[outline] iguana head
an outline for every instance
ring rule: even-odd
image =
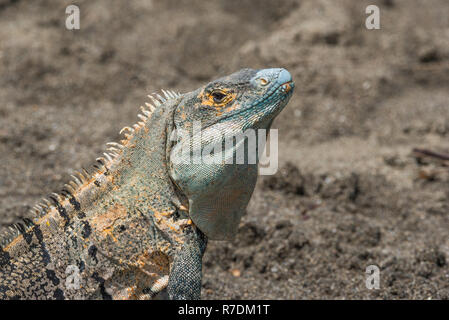
[[[258,151],[264,147],[257,145],[258,137],[258,129],[269,129],[273,120],[285,106],[291,97],[294,86],[290,73],[283,68],[256,70],[245,69],[214,81],[197,90],[184,95],[174,111],[174,124],[176,135],[172,137],[169,161],[170,167],[170,176],[179,190],[188,200],[189,216],[195,224],[208,238],[219,240],[232,238],[235,234],[241,217],[244,213],[255,186],[257,175]],[[238,149],[246,156],[242,164],[237,161]],[[256,153],[252,163],[248,152]],[[247,139],[232,138],[246,136]],[[251,135],[257,139],[250,140]],[[249,145],[256,143],[255,148]]]

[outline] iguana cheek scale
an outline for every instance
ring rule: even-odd
[[[201,134],[211,141],[218,139],[212,132],[218,129],[231,134],[239,130],[269,128],[274,118],[287,103],[292,93],[293,85],[290,74],[285,69],[270,69],[258,70],[244,69],[231,75],[214,81],[195,91],[181,95],[170,91],[163,91],[163,95],[149,96],[153,104],[147,103],[147,109],[142,107],[141,122],[122,130],[126,138],[119,143],[108,143],[108,152],[98,159],[91,173],[85,170],[76,174],[60,193],[54,193],[33,208],[33,218],[12,226],[0,239],[0,299],[151,299],[166,288],[171,299],[200,299],[202,259],[208,239],[229,239],[234,235],[253,191],[257,177],[257,164],[174,164],[170,158],[180,145],[169,138],[174,130],[191,130],[193,122],[201,122]],[[192,143],[192,152],[201,151],[204,145]]]

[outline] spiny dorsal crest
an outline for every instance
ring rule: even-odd
[[[0,234],[0,249],[6,246],[14,240],[17,236],[26,232],[32,228],[37,220],[53,209],[61,210],[61,203],[66,200],[70,201],[76,208],[76,204],[74,196],[80,188],[96,180],[96,177],[106,172],[112,163],[119,158],[127,144],[133,137],[136,132],[143,128],[155,109],[160,107],[169,100],[178,98],[182,94],[167,90],[161,90],[163,95],[155,93],[148,95],[152,103],[145,102],[146,109],[144,106],[140,106],[141,111],[138,115],[139,121],[131,127],[125,127],[120,130],[120,134],[124,135],[125,139],[121,140],[120,143],[114,142],[110,142],[106,143],[107,151],[103,153],[103,156],[96,159],[96,163],[93,166],[93,173],[83,168],[71,175],[72,180],[65,185],[60,193],[53,193],[46,198],[44,198],[30,210],[30,215],[35,219],[33,220],[26,218],[20,222],[10,226]]]

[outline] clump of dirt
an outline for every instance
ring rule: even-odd
[[[417,147],[449,153],[449,24],[447,17],[448,3],[444,0],[334,1],[328,0],[248,1],[153,0],[127,1],[74,1],[81,9],[81,30],[70,31],[65,28],[65,7],[73,2],[45,0],[36,2],[0,0],[0,225],[4,227],[28,215],[28,209],[44,195],[59,190],[75,170],[88,165],[103,151],[106,142],[119,140],[118,129],[135,122],[138,107],[149,93],[164,88],[187,92],[208,81],[241,68],[285,67],[292,73],[296,86],[291,102],[274,123],[274,128],[279,128],[279,170],[275,176],[261,177],[235,240],[231,242],[210,242],[204,260],[204,298],[265,299],[302,299],[315,298],[338,299],[449,299],[449,168],[446,162],[428,158],[417,158],[412,149]],[[367,30],[365,9],[371,3],[380,7],[380,30]],[[369,264],[380,267],[380,288],[372,291],[365,286],[366,268]]]

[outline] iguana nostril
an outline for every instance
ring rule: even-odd
[[[267,79],[263,78],[261,78],[260,81],[261,85],[264,86],[268,84],[269,82]]]

